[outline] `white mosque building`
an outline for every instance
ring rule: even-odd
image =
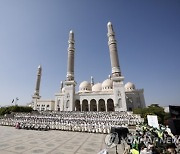
[[[70,30],[68,44],[69,44],[68,49],[68,62],[66,80],[63,82],[61,82],[61,88],[59,92],[55,94],[55,100],[42,100],[39,94],[41,76],[42,70],[41,66],[38,67],[38,71],[36,84],[36,88],[33,96],[32,97],[32,101],[31,105],[34,110],[45,111],[45,110],[60,111],[120,111],[131,111],[136,108],[145,108],[144,89],[137,89],[133,83],[129,82],[124,85],[123,81],[124,79],[121,73],[118,56],[116,39],[115,38],[115,33],[112,25],[110,21],[107,25],[108,32],[107,34],[108,38],[108,42],[112,72],[108,79],[107,79],[101,83],[94,83],[92,76],[91,78],[91,82],[85,81],[81,82],[79,86],[79,91],[76,91],[77,84],[74,77],[74,54],[75,50],[74,45],[75,41],[74,40],[74,33]]]

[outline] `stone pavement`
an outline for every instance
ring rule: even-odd
[[[13,128],[15,127],[0,126],[0,154],[96,154],[100,151],[106,147],[104,141],[106,134],[84,133],[79,132],[63,131],[54,130],[46,131],[25,130],[21,129],[20,130]],[[122,146],[118,144],[118,154],[122,154]],[[115,148],[111,148],[113,149],[108,149],[109,154],[115,154]]]

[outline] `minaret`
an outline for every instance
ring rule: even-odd
[[[37,74],[36,86],[34,94],[32,97],[32,102],[33,100],[34,105],[33,109],[36,110],[37,108],[37,100],[41,98],[40,94],[39,96],[40,86],[42,72],[42,68],[39,64]]]
[[[108,22],[107,26],[108,30],[107,37],[108,35],[108,43],[110,55],[111,65],[112,69],[112,73],[111,78],[113,82],[113,89],[114,101],[115,111],[127,111],[127,108],[125,95],[125,91],[123,82],[124,78],[121,74],[119,63],[117,47],[117,45],[115,37],[115,33],[113,29],[113,26],[111,22]]]
[[[64,88],[65,88],[64,98],[63,103],[64,109],[62,110],[67,111],[74,111],[75,107],[74,100],[75,92],[75,88],[76,82],[74,80],[74,55],[75,51],[74,44],[75,43],[74,38],[74,34],[72,30],[69,32],[68,49],[68,57],[67,68],[67,72],[66,81],[64,82],[65,86]]]
[[[110,56],[112,71],[112,77],[116,77],[121,76],[121,73],[119,63],[118,56],[117,45],[115,37],[115,34],[113,30],[113,26],[111,22],[108,22],[107,26],[108,30],[107,37],[108,35],[108,44],[109,48]]]
[[[63,81],[61,81],[61,85],[60,90],[62,93],[63,85]]]
[[[92,75],[91,77],[91,86],[95,85],[94,84],[94,79]]]
[[[67,72],[67,77],[66,75],[67,81],[71,81],[74,80],[74,54],[75,50],[74,45],[75,41],[74,40],[74,34],[72,30],[69,32],[69,36],[68,45],[69,43],[68,50],[68,57]]]
[[[39,64],[38,68],[37,77],[36,84],[36,88],[34,94],[34,96],[41,96],[39,94],[40,88],[40,84],[42,71],[42,68]]]

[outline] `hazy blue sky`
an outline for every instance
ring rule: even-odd
[[[17,97],[19,98],[18,104],[24,105],[31,101],[31,96],[34,92],[38,65],[41,64],[43,69],[42,76],[40,94],[43,99],[54,99],[54,94],[60,90],[60,81],[65,80],[67,67],[67,59],[68,35],[71,28],[75,34],[75,79],[79,85],[84,80],[90,80],[90,76],[94,77],[95,82],[103,82],[111,72],[110,57],[107,42],[107,22],[111,21],[115,29],[121,70],[125,79],[124,83],[130,81],[134,83],[138,89],[144,88],[145,100],[147,105],[154,103],[158,103],[164,106],[171,104],[180,105],[180,0],[84,0],[0,0],[0,105],[10,105],[12,100]]]

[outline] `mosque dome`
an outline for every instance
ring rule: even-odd
[[[62,93],[65,93],[65,87],[62,88]]]
[[[108,91],[113,89],[113,81],[110,79],[105,79],[107,80],[103,81],[102,86],[102,90],[104,91]]]
[[[135,85],[133,83],[129,82],[125,84],[125,90],[127,91],[131,91],[135,90]]]
[[[86,92],[91,91],[91,85],[88,81],[84,81],[80,83],[82,84],[79,85],[79,92]]]
[[[96,83],[96,84],[92,86],[92,90],[93,92],[97,92],[102,91],[102,84],[100,83]]]

